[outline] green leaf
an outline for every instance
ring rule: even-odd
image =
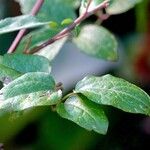
[[[137,3],[141,2],[143,0],[112,0],[111,4],[110,5],[107,9],[107,13],[110,14],[118,14],[123,13],[134,7]]]
[[[4,78],[8,78],[12,79],[12,80],[17,78],[22,75],[21,73],[12,69],[1,64],[0,65],[0,81],[4,82],[3,81],[6,79]]]
[[[114,77],[110,75],[104,75],[106,76],[98,77],[90,76],[86,77],[77,84],[75,90],[76,93],[81,93],[87,97],[90,100],[99,104],[110,105],[123,110],[124,111],[134,113],[139,113],[143,114],[150,115],[150,98],[143,90],[136,86],[122,79]]]
[[[67,1],[61,0],[45,0],[42,7],[37,15],[38,18],[40,18],[40,20],[48,21],[50,20],[56,22],[60,22],[66,18],[70,18],[75,19],[76,16],[72,5],[73,3],[73,1],[71,0],[65,0]],[[23,14],[29,14],[31,12],[32,8],[36,2],[36,0],[15,0],[20,3],[21,7],[21,10]],[[70,2],[72,1],[72,3],[68,3]]]
[[[48,61],[52,61],[57,55],[60,51],[63,46],[67,40],[67,37],[65,37],[63,38],[59,40],[58,40],[52,44],[44,48],[40,51],[35,54],[46,57],[48,59],[50,60]]]
[[[0,34],[8,33],[11,32],[26,28],[33,28],[46,25],[47,24],[49,24],[49,22],[47,22],[39,21],[36,17],[29,15],[23,15],[21,16],[13,17],[4,19],[0,21]]]
[[[71,18],[68,18],[64,19],[61,23],[61,25],[65,26],[63,25],[68,25],[74,22],[73,21]]]
[[[110,0],[110,4],[108,8],[106,8],[106,12],[109,14],[118,14],[123,13],[134,7],[137,3],[141,2],[143,0]],[[87,1],[89,0],[82,0],[80,8],[80,14],[84,13],[87,5]],[[89,8],[89,10],[92,9],[104,1],[105,0],[93,0]]]
[[[51,29],[48,27],[47,27],[40,29],[36,30],[25,36],[19,45],[16,51],[18,53],[22,53],[22,52],[26,46],[26,45],[30,39],[30,45],[28,46],[28,50],[32,49],[33,48],[34,48],[40,44],[44,42],[48,39],[51,38],[58,33],[58,30]],[[38,52],[35,54],[42,56],[43,56],[49,59],[49,61],[52,61],[59,52],[64,43],[66,42],[67,38],[68,37],[65,37],[53,43],[42,49]]]
[[[54,29],[58,27],[58,23],[53,21],[52,20],[49,24],[50,29],[51,28],[55,28]]]
[[[4,65],[5,66],[15,70],[16,71],[23,73],[30,72],[48,72],[46,73],[50,72],[51,69],[49,60],[46,58],[42,56],[34,55],[17,54],[7,54],[0,58],[0,64]]]
[[[40,29],[37,29],[31,32],[25,36],[23,38],[18,46],[16,50],[16,53],[21,53],[25,50],[26,46],[28,50],[32,49],[39,45],[45,41],[51,38],[59,32],[59,30],[55,29],[50,29],[50,27],[48,26],[45,27]]]
[[[64,104],[62,103],[57,106],[57,110],[58,114],[62,117],[70,120],[74,122],[80,126],[86,129],[91,131],[92,130],[101,134],[106,134],[108,126],[108,122],[107,117],[106,117],[104,112],[101,107],[94,103],[88,100],[87,98],[80,95],[81,96],[72,96],[67,99]]]
[[[25,74],[13,81],[9,84],[3,88],[1,89],[1,93],[3,93],[3,96],[5,100],[9,98],[10,98],[21,95],[26,94],[27,94],[35,92],[48,90],[53,91],[55,90],[55,82],[53,78],[47,73],[41,72],[35,72],[31,73],[27,73]]]
[[[115,38],[109,31],[104,28],[100,26],[94,25],[87,25],[82,28],[78,37],[74,38],[73,42],[79,47],[81,51],[89,55],[99,58],[107,60],[109,60],[113,61],[117,59],[117,42]]]
[[[61,90],[54,92],[47,90],[46,91],[42,91],[26,94],[24,94],[10,98],[9,98],[6,100],[1,101],[0,104],[0,109],[1,109],[6,112],[6,111],[10,112],[11,111],[19,111],[24,110],[31,107],[45,106],[49,105],[53,105],[57,104],[60,100],[62,96],[62,92]]]

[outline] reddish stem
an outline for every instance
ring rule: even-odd
[[[53,43],[58,40],[58,37],[63,37],[63,35],[65,35],[71,31],[79,24],[84,20],[90,16],[94,14],[101,9],[108,7],[109,3],[109,0],[106,0],[104,1],[100,4],[94,8],[88,11],[87,9],[85,12],[85,13],[78,17],[72,24],[61,31],[53,37],[47,41],[40,45],[30,50],[26,51],[26,54],[32,54],[39,51],[43,48]],[[89,3],[91,2],[90,0]]]
[[[8,50],[7,54],[8,53],[13,53],[16,49],[16,48],[20,42],[24,35],[27,29],[24,29],[20,30],[12,44]],[[41,7],[44,1],[45,0],[37,0],[37,1],[34,6],[31,12],[31,15],[35,16],[37,14]]]

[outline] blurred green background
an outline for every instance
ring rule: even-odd
[[[107,135],[100,135],[96,133],[87,131],[81,128],[75,124],[67,120],[61,118],[55,113],[53,113],[49,107],[38,107],[40,108],[29,109],[21,113],[7,114],[4,116],[0,116],[0,143],[4,145],[5,149],[20,150],[36,150],[40,149],[57,150],[134,150],[132,149],[141,150],[141,149],[146,150],[146,146],[150,147],[150,118],[143,115],[138,115],[126,113],[114,108],[110,107],[105,108],[110,123]],[[105,67],[103,61],[99,65],[100,69],[96,68],[92,72],[100,75],[108,73],[124,78],[136,84],[142,88],[148,93],[150,94],[150,0],[142,0],[144,1],[136,6],[136,7],[129,11],[120,15],[112,16],[102,24],[117,36],[119,42],[119,51],[120,57],[118,65],[107,64],[107,69],[101,69]],[[15,16],[20,15],[20,9],[17,3],[12,0],[0,0],[0,19],[10,16]],[[2,56],[5,53],[9,47],[16,34],[17,33],[0,35],[0,52]],[[54,67],[59,70],[59,65],[63,58],[61,58],[62,51],[54,62]],[[74,80],[68,85],[67,90],[69,91],[74,84]],[[54,72],[55,76],[60,76],[60,72]],[[94,20],[94,17],[89,19]],[[65,75],[65,68],[64,71],[64,77]],[[93,66],[95,66],[93,61]],[[80,66],[81,70],[82,66]]]

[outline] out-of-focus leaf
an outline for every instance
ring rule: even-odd
[[[47,24],[49,24],[49,22],[46,22],[38,20],[36,17],[29,15],[24,15],[20,16],[8,18],[1,20],[0,21],[0,34],[8,33],[11,32],[26,28],[33,28],[46,25]]]
[[[50,60],[48,61],[52,61],[57,55],[60,51],[62,47],[67,40],[67,37],[65,37],[61,39],[48,46],[44,48],[40,51],[35,54],[46,57],[48,59]]]
[[[50,72],[51,68],[50,63],[48,59],[42,56],[34,55],[17,54],[7,54],[2,57],[0,57],[0,64],[1,64],[5,66],[15,70],[16,71],[23,73],[30,72],[48,72],[46,73]]]
[[[61,25],[68,25],[72,23],[73,21],[71,18],[68,18],[64,19],[61,23]]]
[[[118,14],[123,13],[134,7],[137,3],[141,2],[143,0],[110,0],[110,4],[108,8],[106,8],[106,12],[109,14]],[[84,13],[87,5],[88,0],[82,0],[81,3],[80,10],[80,14]],[[93,0],[89,8],[89,10],[92,9],[104,1],[105,0]]]
[[[33,48],[34,48],[42,43],[48,39],[52,38],[52,37],[58,33],[58,30],[51,29],[47,27],[46,28],[40,29],[32,32],[23,38],[23,39],[19,45],[16,51],[18,52],[16,53],[21,53],[24,49],[29,40],[30,40],[30,45],[29,43],[28,50],[29,50]],[[43,56],[49,59],[49,61],[52,61],[59,52],[64,43],[66,42],[67,38],[68,37],[65,37],[53,43],[42,49],[38,52],[35,54],[42,56]]]
[[[108,122],[107,117],[106,117],[104,112],[101,108],[101,107],[94,103],[89,101],[86,97],[72,96],[67,99],[64,104],[62,103],[58,105],[57,110],[58,114],[61,116],[74,122],[80,126],[88,130],[93,130],[101,134],[106,134],[108,126]]]
[[[113,61],[117,59],[117,42],[115,38],[109,31],[102,27],[100,27],[96,25],[87,25],[82,28],[78,37],[74,38],[74,43],[79,47],[81,51],[87,54],[95,57]]]
[[[37,15],[37,17],[45,21],[49,21],[52,20],[50,21],[60,22],[66,18],[69,18],[67,17],[74,19],[76,15],[75,14],[73,7],[71,7],[73,3],[73,1],[71,0],[63,1],[65,0],[45,0],[42,7]],[[15,0],[20,3],[21,7],[22,13],[27,14],[29,14],[31,11],[33,7],[36,2],[36,0]],[[69,3],[70,2],[72,3]]]
[[[106,75],[101,77],[90,76],[86,77],[82,80],[76,85],[75,92],[80,93],[81,93],[87,97],[90,100],[99,104],[110,105],[120,109],[127,112],[135,113],[139,113],[143,114],[150,115],[150,99],[149,95],[144,92],[143,90],[136,86],[128,82],[123,79],[117,78],[110,75]]]
[[[137,3],[141,2],[143,0],[112,0],[110,5],[107,9],[107,13],[110,14],[118,14],[123,13],[134,7]]]
[[[33,109],[29,109],[24,111],[20,113],[20,112],[15,113],[11,112],[11,113],[9,112],[4,115],[4,114],[2,115],[1,113],[3,112],[0,112],[0,140],[3,144],[4,141],[4,143],[8,141],[8,140],[12,140],[17,134],[29,124],[37,120],[43,113],[45,109],[46,108],[37,107]]]
[[[53,21],[52,20],[49,24],[49,27],[53,29],[53,28],[57,28],[58,27],[58,23]]]

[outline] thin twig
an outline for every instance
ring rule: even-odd
[[[32,54],[39,51],[49,45],[53,43],[57,40],[59,39],[57,38],[62,36],[62,38],[64,34],[65,35],[70,32],[79,24],[84,20],[90,16],[94,14],[98,11],[104,8],[107,8],[109,4],[109,0],[105,0],[105,1],[98,5],[94,8],[86,11],[86,13],[84,13],[80,16],[70,25],[61,31],[53,37],[47,41],[40,45],[34,48],[27,52],[27,54]]]
[[[88,0],[88,2],[85,13],[87,12],[89,8],[91,3],[93,0]]]
[[[7,54],[8,53],[13,53],[20,42],[24,35],[27,29],[24,29],[20,30],[12,44],[8,50]],[[31,12],[31,15],[35,16],[37,14],[41,7],[44,1],[45,0],[37,0],[37,1],[34,6]]]

